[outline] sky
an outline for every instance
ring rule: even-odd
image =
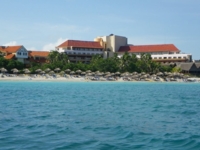
[[[192,54],[193,59],[200,59],[200,0],[36,0],[0,0],[0,45],[23,45],[28,50],[52,50],[67,39],[93,41],[95,37],[113,34],[128,37],[128,44],[139,45],[162,44],[174,44],[183,53]]]

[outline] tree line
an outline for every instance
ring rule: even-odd
[[[108,72],[122,72],[120,73],[127,72],[144,72],[148,73],[165,72],[165,71],[170,72],[172,71],[173,67],[169,66],[163,66],[159,63],[152,60],[152,58],[150,54],[144,53],[140,55],[140,58],[137,58],[135,54],[130,54],[126,52],[124,54],[120,59],[117,54],[118,53],[114,53],[114,56],[110,58],[105,59],[100,55],[94,55],[91,60],[92,61],[88,64],[82,63],[83,62],[72,63],[69,61],[68,56],[64,53],[60,53],[56,51],[51,51],[48,56],[47,59],[48,63],[43,64],[35,63],[31,63],[29,67],[29,69],[33,74],[38,69],[40,69],[44,70],[48,68],[52,70],[56,68],[61,68],[59,69],[65,71],[63,70],[69,69],[73,71],[79,70],[84,71],[89,70],[93,71]],[[25,68],[21,62],[14,60],[7,60],[2,57],[0,57],[0,68],[4,67],[5,68],[10,72],[12,68],[18,68],[16,69],[22,70]]]
[[[168,71],[166,72],[171,72],[173,68],[174,67],[168,66],[164,66],[157,62],[153,61],[151,55],[146,53],[141,54],[140,59],[136,57],[135,53],[130,55],[128,52],[125,52],[123,56],[120,59],[117,54],[118,53],[114,53],[114,56],[110,58],[104,59],[102,55],[94,55],[91,60],[90,64],[86,64],[81,62],[74,63],[70,63],[68,57],[65,53],[60,53],[56,51],[51,51],[49,54],[48,58],[47,58],[49,63],[44,64],[41,66],[37,64],[32,66],[34,68],[31,70],[35,70],[39,67],[44,70],[48,68],[52,69],[59,68],[64,71],[64,70],[69,69],[73,71],[80,70],[85,71],[89,70],[93,71],[108,72],[140,72],[155,73],[160,71],[163,72]]]

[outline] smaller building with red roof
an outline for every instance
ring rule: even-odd
[[[24,46],[20,45],[18,46],[0,46],[0,50],[3,54],[5,59],[14,59],[20,61],[20,62],[25,63],[25,62],[28,57],[28,52]]]
[[[45,63],[49,62],[47,60],[48,54],[49,56],[49,51],[28,51],[24,46],[20,45],[21,46],[0,46],[0,51],[4,57],[4,58],[9,60],[12,59],[17,60],[21,62],[26,65],[30,65],[29,64],[34,62],[37,63]]]
[[[28,59],[29,63],[34,63],[32,62],[37,63],[43,64],[44,63],[48,63],[48,60],[47,60],[49,53],[49,51],[28,51],[29,55]]]

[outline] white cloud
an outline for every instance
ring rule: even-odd
[[[36,48],[34,47],[29,47],[25,49],[29,50],[36,50]]]
[[[68,39],[59,38],[55,43],[49,43],[43,46],[42,50],[48,51],[56,49],[55,48],[55,47],[61,44]]]
[[[5,44],[2,45],[6,46],[13,46],[17,45],[17,42],[15,41],[11,41]]]

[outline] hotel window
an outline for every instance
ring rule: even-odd
[[[171,59],[171,57],[168,57],[168,59]]]
[[[178,57],[178,59],[181,59],[181,57]]]
[[[176,57],[173,57],[173,59],[176,59]]]
[[[157,59],[157,57],[154,57],[154,59]]]
[[[162,57],[159,57],[159,59],[162,59]]]
[[[164,57],[164,59],[167,59],[167,57]]]

